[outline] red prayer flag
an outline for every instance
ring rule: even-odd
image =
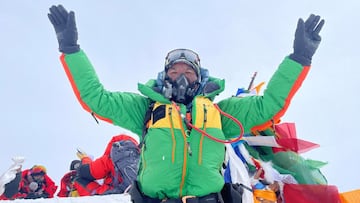
[[[316,185],[294,184],[286,184],[285,183],[283,193],[284,191],[284,198],[285,202],[294,203],[341,203],[337,187],[332,185]]]
[[[276,140],[279,145],[288,150],[295,151],[293,152],[299,153],[303,153],[312,149],[319,147],[319,145],[318,144],[303,140],[297,138],[296,132],[295,123],[281,123],[276,125],[275,126],[275,130],[277,134]],[[282,150],[277,148],[273,151],[277,152]]]

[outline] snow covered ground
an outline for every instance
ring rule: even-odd
[[[97,202],[106,203],[130,203],[130,195],[128,194],[115,194],[113,195],[93,196],[75,197],[71,197],[63,198],[57,197],[45,199],[41,198],[42,199],[35,199],[33,200],[23,199],[10,200],[0,201],[5,203],[7,202],[16,203],[20,203],[24,202],[29,203],[33,202],[40,203],[99,203]]]

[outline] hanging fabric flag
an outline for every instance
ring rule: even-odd
[[[341,203],[351,203],[360,202],[360,189],[356,190],[340,193],[340,197]]]
[[[245,88],[238,88],[238,89],[235,95],[236,97],[240,97],[249,93],[249,91],[244,89]]]
[[[261,83],[252,88],[251,88],[250,92],[254,94],[255,95],[259,95],[262,87],[265,83],[266,82],[261,82]]]
[[[277,134],[277,136],[276,140],[279,145],[288,150],[290,150],[299,153],[303,153],[315,148],[319,147],[319,145],[318,144],[307,141],[300,139],[297,138],[296,132],[295,123],[282,123],[275,125],[275,130]],[[283,151],[283,149],[274,149],[274,152],[281,151]]]
[[[243,185],[244,189],[244,192],[242,196],[242,201],[244,202],[253,203],[253,193],[248,188],[252,189],[249,176],[245,165],[242,161],[236,154],[233,148],[229,143],[225,144],[226,150],[226,159],[228,159],[228,164],[227,169],[230,176],[229,180],[230,179],[232,183],[237,183]]]
[[[244,140],[251,146],[261,146],[274,147],[281,148],[282,146],[278,144],[275,137],[273,136],[245,136],[247,137],[243,137],[243,141]]]
[[[285,202],[294,203],[305,203],[303,202],[310,203],[340,203],[339,195],[337,187],[332,185],[315,185],[293,184],[286,184],[285,183],[283,193],[284,191],[284,200]]]

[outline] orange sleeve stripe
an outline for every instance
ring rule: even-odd
[[[303,69],[298,78],[295,82],[286,99],[285,98],[285,103],[283,108],[270,120],[269,120],[262,124],[257,126],[254,126],[251,130],[252,132],[257,131],[263,130],[268,127],[271,126],[273,121],[278,121],[285,113],[288,108],[293,97],[297,91],[300,87],[305,78],[308,73],[310,69],[310,66],[304,66]]]
[[[78,97],[77,98],[81,105],[86,111],[91,112],[90,108],[81,100],[80,94],[74,81],[67,64],[65,60],[65,54],[62,54],[60,58],[62,64],[66,74],[69,80],[76,97]]]
[[[72,88],[75,94],[75,95],[83,109],[84,109],[90,113],[92,113],[97,118],[110,123],[112,124],[113,123],[110,119],[102,117],[92,112],[88,105],[81,99],[80,93],[76,85],[69,68],[65,60],[65,54],[62,54],[60,57],[60,59],[66,74],[70,82]]]

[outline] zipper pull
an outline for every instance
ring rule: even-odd
[[[190,144],[191,143],[187,142],[187,147],[189,155],[190,156],[192,156],[192,151],[190,145]]]

